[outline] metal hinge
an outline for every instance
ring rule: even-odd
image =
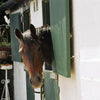
[[[80,54],[76,54],[78,55],[74,55],[70,58],[75,60],[73,61],[75,62],[79,62],[80,60]]]
[[[58,80],[58,75],[56,73],[52,72],[50,74],[50,78],[53,79]]]

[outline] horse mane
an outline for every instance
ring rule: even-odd
[[[39,41],[41,41],[41,48],[45,62],[50,65],[52,65],[53,53],[53,48],[51,34],[51,30],[50,26],[46,25],[46,26],[41,27],[37,29],[37,32]]]

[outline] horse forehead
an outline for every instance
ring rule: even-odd
[[[32,45],[34,41],[34,40],[31,35],[30,31],[29,30],[23,33],[23,44],[30,45]]]
[[[26,38],[26,37],[29,38],[31,37],[30,31],[28,30],[23,33],[23,37]]]

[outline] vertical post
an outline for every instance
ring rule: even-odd
[[[43,100],[42,95],[42,91],[43,91],[41,86],[41,92],[40,96],[41,100]]]
[[[5,85],[6,89],[5,92],[5,96],[6,100],[8,100],[8,97],[7,99],[8,96],[8,92],[7,94],[8,90],[7,85],[8,84],[7,79],[7,68],[5,71]]]

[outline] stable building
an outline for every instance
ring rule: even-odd
[[[99,72],[100,60],[100,46],[99,41],[100,43],[99,34],[100,30],[99,29],[99,23],[100,17],[99,19],[100,14],[98,13],[99,11],[100,5],[98,0],[93,0],[90,2],[86,0],[82,1],[78,0],[44,0],[9,0],[4,4],[0,7],[0,9],[4,9],[6,13],[10,15],[10,28],[11,36],[12,58],[13,62],[14,78],[14,99],[17,100],[45,100],[59,100],[99,100],[100,98],[99,91],[100,93],[100,76]],[[45,73],[44,78],[44,88],[38,89],[40,90],[35,90],[33,91],[31,86],[29,82],[29,78],[28,73],[26,68],[25,70],[25,66],[23,63],[20,55],[18,52],[19,44],[16,38],[15,39],[14,29],[17,28],[23,31],[23,32],[29,29],[29,24],[31,23],[37,28],[46,24],[49,24],[51,27],[51,32],[53,45],[54,55],[54,60],[52,66],[52,71],[50,70],[45,69],[44,72]]]

